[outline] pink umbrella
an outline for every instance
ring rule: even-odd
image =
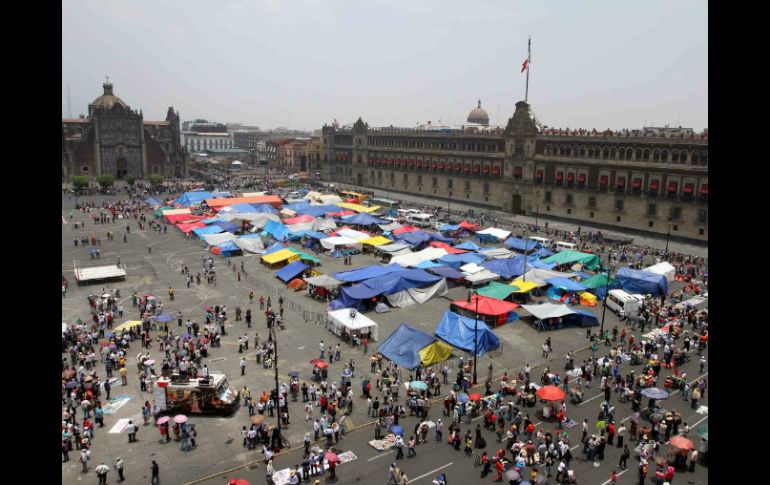
[[[170,418],[167,416],[163,416],[156,421],[156,424],[160,425],[168,422]]]
[[[187,416],[181,414],[174,416],[173,420],[175,423],[180,424],[187,422],[188,419]]]
[[[151,366],[155,364],[155,360],[149,359],[144,361],[144,365],[146,365]]]

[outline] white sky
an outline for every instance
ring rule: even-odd
[[[552,127],[619,129],[645,126],[680,125],[700,130],[708,126],[708,10],[706,0],[585,1],[439,0],[256,0],[184,1],[136,0],[117,2],[69,0],[62,3],[62,117],[68,117],[67,86],[69,82],[73,117],[87,112],[87,105],[100,95],[106,74],[114,84],[115,94],[135,109],[143,109],[146,119],[164,119],[169,105],[180,111],[182,119],[204,118],[215,121],[313,130],[337,118],[341,124],[352,123],[360,116],[372,126],[414,126],[418,121],[461,125],[480,97],[492,124],[505,124],[517,101],[524,99],[525,75],[520,73],[530,34],[533,42],[529,100],[541,123]]]

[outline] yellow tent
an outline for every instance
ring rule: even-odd
[[[526,293],[539,286],[535,283],[530,281],[526,281],[516,280],[509,284],[517,287],[520,289],[517,291],[512,292],[514,293]]]
[[[589,306],[597,306],[597,297],[589,292],[583,291],[578,293],[580,300],[580,305]]]
[[[427,366],[447,360],[452,355],[452,347],[445,343],[437,339],[435,342],[418,351],[421,361],[423,366]]]
[[[284,261],[288,263],[295,261],[301,258],[301,256],[287,248],[282,249],[264,256],[262,256],[262,262],[269,264],[275,264]]]
[[[380,246],[392,243],[392,241],[388,239],[383,236],[379,236],[372,237],[368,239],[362,240],[361,243],[366,245],[366,244],[374,246]]]
[[[378,210],[381,206],[376,206],[366,207],[362,205],[358,204],[342,202],[338,202],[336,205],[343,208],[352,210],[357,212],[361,212],[370,213]]]
[[[127,321],[113,328],[113,332],[117,333],[118,332],[127,330],[133,327],[139,326],[143,325],[141,321],[131,320],[133,321]]]

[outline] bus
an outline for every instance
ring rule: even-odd
[[[370,206],[374,205],[386,208],[389,210],[397,210],[400,208],[400,204],[398,201],[390,199],[378,197],[374,197],[372,198],[368,198],[366,202]]]
[[[344,199],[348,199],[352,198],[357,199],[359,203],[363,202],[368,196],[365,194],[363,194],[351,191],[347,191],[339,190],[338,193],[340,197]]]

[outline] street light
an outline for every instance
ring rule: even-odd
[[[671,230],[672,220],[671,215],[669,215],[668,220],[668,229],[666,237],[666,246],[665,248],[666,258],[668,258],[668,249],[670,236]]]
[[[468,295],[467,303],[471,303],[471,295],[475,294],[476,296],[475,312],[474,329],[474,356],[473,377],[472,384],[475,385],[477,384],[477,358],[478,350],[477,346],[478,322],[478,294],[476,289],[470,289]]]
[[[600,338],[603,334],[604,324],[606,312],[607,304],[608,292],[609,288],[610,276],[613,266],[611,262],[608,267],[607,274],[607,279],[605,289],[604,302],[602,316],[600,331]]]
[[[282,447],[281,426],[281,418],[282,410],[280,404],[280,393],[278,371],[277,341],[275,329],[275,324],[272,324],[270,332],[270,336],[273,341],[273,357],[276,397],[276,408],[278,409],[277,418],[277,442],[279,447]],[[287,415],[288,417],[288,403],[286,403]]]
[[[452,191],[450,188],[448,191],[449,196],[448,201],[447,219],[447,223],[450,223],[451,221],[451,203]]]

